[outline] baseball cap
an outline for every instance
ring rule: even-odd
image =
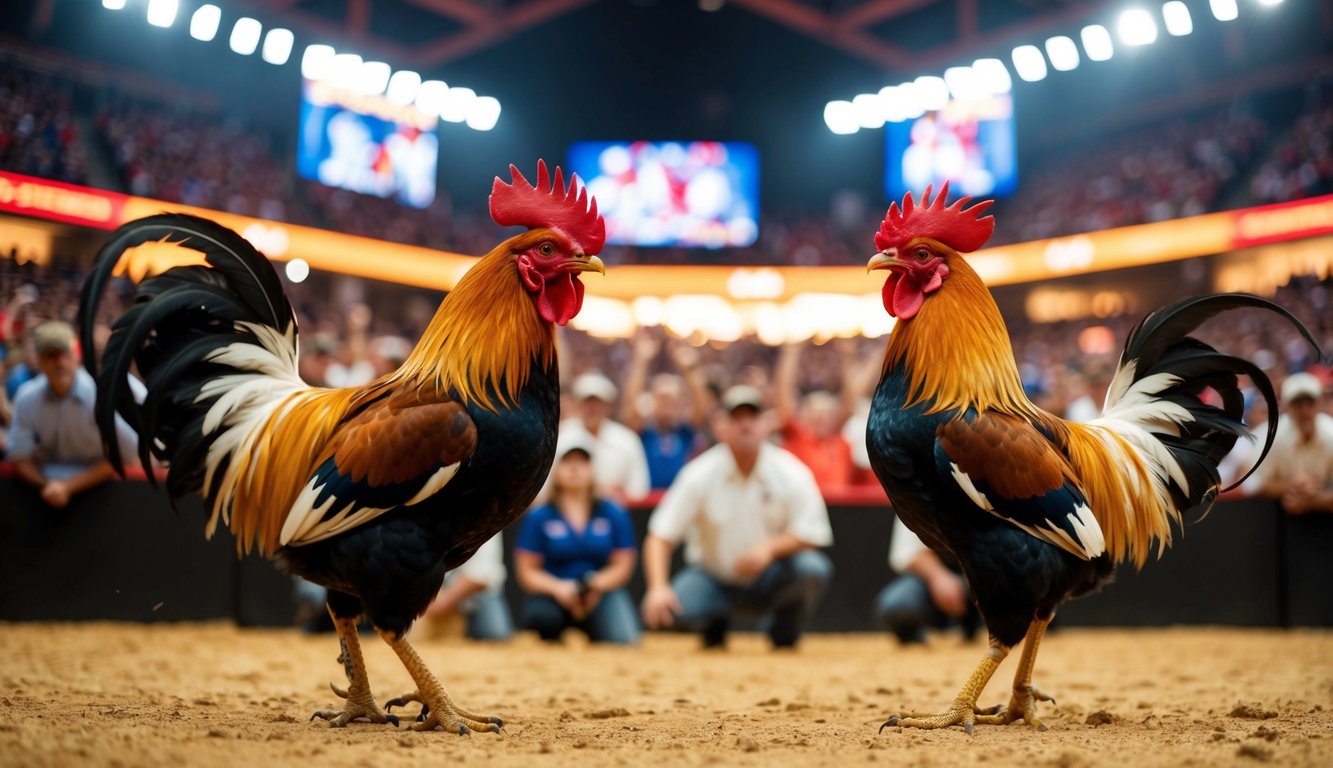
[[[589,398],[595,398],[611,404],[616,399],[618,392],[617,388],[611,380],[599,372],[595,371],[583,374],[576,378],[573,384],[573,395],[578,400],[583,400]]]
[[[39,356],[49,351],[72,352],[74,343],[74,331],[67,323],[60,321],[48,321],[37,326],[32,332],[33,345],[36,352]]]
[[[1317,400],[1322,394],[1322,385],[1319,379],[1313,374],[1302,372],[1290,375],[1286,378],[1281,387],[1281,398],[1285,404],[1302,397],[1307,397]]]
[[[731,387],[724,392],[721,402],[724,408],[728,413],[732,413],[739,408],[747,406],[759,411],[763,409],[763,398],[759,390],[752,386],[742,384]]]
[[[594,453],[594,442],[589,434],[581,429],[562,430],[557,439],[556,457],[557,462],[571,452],[576,451],[582,451],[590,460]]]

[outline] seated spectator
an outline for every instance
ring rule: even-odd
[[[1297,515],[1312,512],[1333,512],[1333,416],[1320,411],[1323,389],[1320,380],[1311,373],[1297,373],[1288,377],[1281,386],[1282,413],[1272,447],[1264,461],[1245,484],[1245,489],[1252,493],[1277,499],[1287,513]],[[1264,428],[1256,428],[1256,434],[1264,434]]]
[[[877,596],[874,608],[875,619],[879,625],[893,633],[903,645],[925,643],[927,628],[944,629],[954,625],[960,626],[965,640],[972,640],[983,623],[966,583],[956,567],[952,568],[895,517],[889,552],[889,565],[897,575]]]
[[[37,358],[38,377],[22,386],[15,397],[13,425],[10,430],[9,458],[15,463],[17,477],[40,489],[41,499],[53,508],[64,508],[74,496],[115,478],[115,472],[103,456],[102,440],[93,419],[96,385],[91,375],[79,366],[74,354],[74,331],[68,324],[57,320],[38,325],[32,332],[32,342]],[[121,454],[128,463],[137,455],[137,438],[126,424],[117,416],[117,425]],[[134,388],[137,396],[142,397],[142,386]]]
[[[503,591],[506,574],[501,536],[497,535],[485,543],[462,565],[446,574],[443,587],[435,599],[427,608],[419,623],[432,636],[459,634],[475,640],[500,641],[509,639],[513,632],[513,621]],[[462,632],[451,631],[450,625],[458,620],[467,622]]]
[[[527,592],[522,611],[524,628],[535,630],[544,641],[558,641],[566,628],[575,627],[585,632],[592,641],[629,645],[638,643],[640,628],[626,586],[634,570],[637,554],[633,525],[626,511],[596,493],[592,467],[598,449],[586,436],[576,432],[562,435],[552,476],[551,502],[529,512],[522,522],[515,550],[515,567],[519,585]]]
[[[625,425],[640,435],[648,465],[652,490],[664,490],[699,447],[713,400],[700,369],[698,352],[680,341],[670,343],[670,355],[682,375],[658,374],[650,379],[651,408],[645,416],[639,404],[649,368],[662,348],[661,340],[652,333],[642,332],[632,341],[633,357],[630,369],[625,379],[625,392],[621,408],[621,419]],[[688,414],[683,407],[686,387],[689,398]]]
[[[563,420],[560,425],[560,434],[571,439],[586,439],[594,445],[592,470],[598,493],[619,504],[623,504],[626,500],[642,498],[650,491],[649,470],[641,440],[633,430],[609,418],[618,393],[616,386],[600,372],[590,372],[581,375],[575,380],[572,387],[577,416]]]
[[[733,612],[759,613],[774,648],[793,648],[832,575],[831,561],[816,548],[832,544],[832,534],[827,511],[811,472],[792,454],[767,442],[768,428],[758,389],[740,384],[727,391],[721,399],[726,412],[717,420],[716,431],[721,442],[687,464],[653,513],[644,547],[644,569],[648,588],[642,603],[643,618],[649,628],[676,626],[703,632],[704,647],[724,647]],[[687,541],[686,568],[670,579],[671,553],[683,541]]]

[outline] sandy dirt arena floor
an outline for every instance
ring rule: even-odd
[[[72,624],[0,624],[0,762],[6,766],[137,765],[388,766],[434,764],[553,766],[847,765],[988,766],[1292,765],[1333,766],[1333,632],[1199,628],[1133,631],[1069,629],[1053,633],[1042,646],[1035,682],[1059,702],[1043,704],[1044,734],[1022,726],[979,726],[972,738],[959,728],[931,732],[876,728],[894,710],[942,711],[985,648],[942,636],[928,648],[900,649],[881,635],[809,635],[798,652],[773,653],[759,636],[735,635],[727,652],[702,652],[693,637],[651,634],[639,650],[591,647],[575,638],[553,648],[524,636],[499,647],[448,640],[419,641],[421,653],[463,707],[504,716],[508,724],[503,735],[423,733],[359,723],[338,731],[308,719],[314,710],[335,705],[327,682],[342,682],[335,636],[305,636],[290,630],[243,630],[221,623],[176,625]],[[363,638],[373,690],[380,703],[410,688],[407,674],[377,637]],[[1007,701],[1016,653],[1001,668],[981,699],[983,706]]]

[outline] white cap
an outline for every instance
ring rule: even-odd
[[[574,397],[578,400],[583,400],[589,398],[595,398],[611,404],[616,400],[618,392],[617,388],[611,380],[599,372],[593,371],[581,375],[574,380],[572,389]]]
[[[1290,375],[1286,378],[1281,387],[1281,398],[1284,403],[1289,403],[1301,397],[1308,397],[1316,400],[1320,398],[1323,388],[1319,379],[1313,374],[1302,372]]]
[[[758,410],[763,410],[763,398],[759,390],[752,386],[742,384],[733,386],[726,390],[721,401],[725,410],[730,413],[743,406],[748,406]]]
[[[591,459],[594,454],[595,443],[591,436],[582,428],[562,430],[558,437],[555,457],[557,462],[564,458],[567,454],[573,451],[581,451]]]

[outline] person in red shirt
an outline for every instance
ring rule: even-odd
[[[811,470],[821,490],[847,488],[857,483],[862,472],[854,462],[851,446],[842,434],[842,426],[852,411],[857,394],[851,386],[844,385],[841,397],[826,391],[815,391],[800,397],[797,380],[803,344],[788,344],[782,348],[775,370],[774,381],[775,412],[779,424],[783,447],[796,456]],[[849,371],[855,360],[848,345],[843,345],[843,380],[846,385],[852,377]]]

